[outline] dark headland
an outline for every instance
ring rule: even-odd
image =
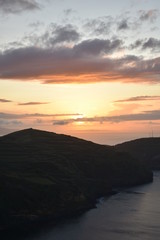
[[[143,138],[130,141],[119,144],[115,146],[115,150],[120,152],[124,152],[128,153],[133,156],[133,157],[138,159],[146,164],[153,170],[160,170],[160,138],[158,137],[152,137],[150,138]]]
[[[113,189],[119,187],[127,187],[152,181],[152,171],[146,163],[140,159],[125,152],[125,148],[105,146],[73,137],[39,130],[27,129],[4,136],[0,138],[0,226],[1,232],[5,230],[17,228],[21,229],[25,226],[33,225],[39,222],[63,219],[81,212],[94,206],[95,202],[98,197],[111,194]]]

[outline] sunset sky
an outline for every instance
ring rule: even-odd
[[[99,143],[111,145],[133,139],[143,137],[160,136],[160,0],[124,0],[120,1],[114,0],[79,0],[0,0],[0,28],[1,32],[0,45],[0,135],[24,128],[34,128],[72,135]]]

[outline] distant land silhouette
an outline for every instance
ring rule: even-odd
[[[116,145],[115,148],[116,151],[125,152],[126,152],[133,156],[133,157],[137,158],[141,161],[142,161],[146,164],[153,170],[160,170],[160,138],[156,137],[157,138],[152,137],[150,138],[143,138],[130,141],[120,144]]]
[[[111,194],[114,188],[132,186],[152,181],[153,176],[148,160],[151,156],[146,154],[154,153],[154,158],[159,155],[158,149],[160,145],[160,139],[147,139],[137,140],[132,143],[134,147],[130,147],[130,143],[126,143],[114,147],[96,144],[92,142],[61,134],[57,134],[49,132],[31,129],[26,129],[0,137],[0,227],[1,231],[17,228],[21,229],[25,226],[32,226],[36,223],[53,220],[55,221],[78,214],[94,206],[98,197]],[[147,155],[147,163],[144,161]]]

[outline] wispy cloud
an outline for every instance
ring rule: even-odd
[[[124,102],[131,102],[144,101],[148,101],[155,100],[153,101],[157,100],[160,101],[160,96],[135,96],[137,97],[133,97],[119,100],[113,101],[115,102],[119,102],[117,103]]]
[[[30,11],[40,9],[40,7],[36,0],[0,0],[0,12],[2,12],[8,14],[12,13],[13,14],[18,13],[24,11]]]
[[[26,106],[30,105],[28,106],[33,105],[38,105],[49,104],[49,102],[27,102],[23,103],[18,103],[18,105]]]
[[[159,10],[155,9],[151,9],[147,10],[140,10],[137,12],[137,16],[131,16],[129,10],[124,13],[115,17],[108,15],[109,16],[104,16],[97,18],[90,19],[86,19],[85,23],[83,26],[84,30],[86,30],[89,34],[93,35],[104,36],[111,34],[113,34],[113,32],[117,30],[120,31],[129,30],[136,31],[142,27],[145,22],[148,23],[153,24],[158,18],[160,14]]]
[[[63,12],[65,16],[66,17],[70,17],[71,15],[76,13],[76,11],[75,10],[71,8],[68,8],[63,11]]]
[[[15,119],[36,118],[43,117],[41,118],[50,117],[70,117],[72,116],[77,117],[82,115],[78,113],[72,113],[74,114],[70,113],[54,114],[43,114],[39,113],[23,114],[15,114],[3,112],[0,112],[0,119]]]
[[[38,46],[42,48],[52,48],[58,45],[58,46],[66,44],[70,44],[77,43],[81,38],[81,34],[79,31],[77,26],[69,23],[70,24],[62,24],[50,23],[46,30],[41,34],[35,33],[35,32],[29,35],[24,37],[24,41],[28,40],[28,45],[33,45]],[[36,28],[36,24],[35,22],[35,26]]]
[[[24,106],[39,105],[45,104],[49,104],[51,102],[20,102],[16,104],[18,105],[22,106],[20,105]],[[12,102],[13,104],[14,101],[6,99],[2,98],[4,99],[0,99],[0,103],[8,103]]]
[[[13,101],[6,99],[0,99],[0,103],[8,103]]]
[[[7,120],[1,120],[0,118],[0,126],[6,125],[10,125],[15,126],[21,125],[24,123],[22,121],[14,120],[9,121]]]
[[[101,17],[94,19],[95,18],[91,19],[88,19],[86,20],[84,25],[83,26],[84,29],[89,33],[94,35],[95,34],[99,36],[100,35],[104,35],[109,34],[114,23],[114,18],[113,20],[112,16],[104,16],[106,17]]]
[[[140,10],[139,12],[140,16],[140,20],[143,21],[149,21],[153,22],[158,17],[159,11],[156,9],[151,9],[147,11],[143,10]]]

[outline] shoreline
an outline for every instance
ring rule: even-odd
[[[117,194],[126,188],[126,187],[122,187],[120,188],[114,189],[106,195],[99,197],[88,203],[83,206],[77,208],[71,211],[66,212],[60,215],[54,216],[53,215],[41,217],[41,218],[34,220],[27,221],[25,224],[21,224],[9,227],[6,229],[0,230],[0,237],[5,237],[5,240],[10,240],[12,236],[12,240],[25,240],[26,237],[33,237],[35,234],[40,233],[40,230],[45,231],[43,230],[54,228],[55,226],[64,224],[68,221],[72,219],[78,218],[82,215],[86,213],[86,212],[95,208],[98,208],[98,205],[101,204],[101,199],[109,198],[113,195]],[[153,178],[151,181],[151,179],[145,183],[128,186],[127,187],[127,188],[131,188],[137,186],[144,185],[153,182]]]

